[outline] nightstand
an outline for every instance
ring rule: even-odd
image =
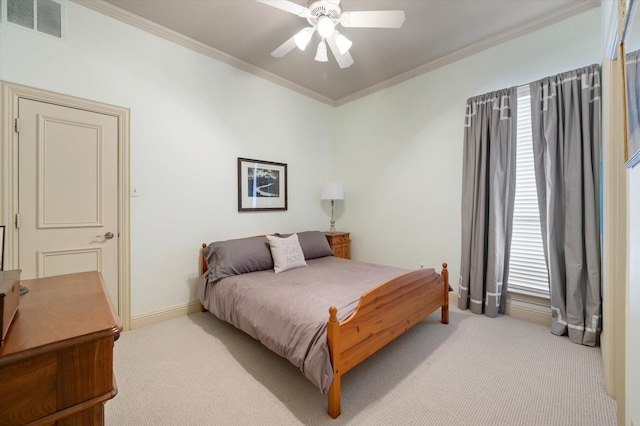
[[[350,233],[346,232],[325,232],[325,235],[334,254],[337,257],[348,259],[350,259]]]

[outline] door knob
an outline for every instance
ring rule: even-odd
[[[104,238],[108,239],[112,239],[114,236],[115,235],[111,232],[108,232],[104,234]]]

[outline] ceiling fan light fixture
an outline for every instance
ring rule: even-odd
[[[317,51],[316,53],[315,60],[321,62],[327,62],[328,60],[326,43],[325,43],[323,39],[318,45]]]
[[[332,19],[327,16],[323,16],[318,19],[317,27],[319,33],[324,39],[332,35],[335,29],[335,24]]]
[[[348,52],[352,45],[352,41],[348,39],[342,34],[337,31],[336,30],[336,34],[335,41],[337,46],[340,53],[340,54],[344,55],[347,51]]]
[[[296,45],[300,50],[304,51],[309,43],[312,37],[314,29],[310,27],[306,27],[301,30],[294,36],[294,40]]]
[[[306,19],[310,26],[298,32],[283,43],[270,54],[274,57],[281,58],[297,47],[303,51],[310,42],[316,29],[320,35],[321,41],[317,48],[315,61],[327,62],[327,44],[341,69],[348,68],[355,62],[349,51],[353,43],[337,30],[338,25],[351,28],[401,28],[405,21],[405,12],[401,10],[370,10],[343,12],[340,4],[342,0],[307,0],[307,7],[301,6],[302,0],[254,0],[256,1],[299,16]]]

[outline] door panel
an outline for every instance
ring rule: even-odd
[[[117,306],[118,299],[118,246],[117,242],[118,216],[118,121],[116,117],[32,100],[19,99],[20,130],[19,135],[19,184],[18,201],[20,217],[19,238],[19,264],[23,279],[36,278],[92,270],[102,272],[112,303]],[[113,233],[114,239],[104,236]]]
[[[83,125],[79,123],[65,122],[40,115],[38,119],[37,154],[38,179],[36,192],[38,197],[38,228],[64,228],[101,226],[101,195],[102,131],[100,127]]]
[[[42,277],[52,276],[71,273],[96,270],[102,271],[102,248],[96,248],[94,249],[80,249],[60,250],[38,251],[38,259],[37,276]]]

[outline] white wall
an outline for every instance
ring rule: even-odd
[[[601,62],[600,11],[596,9],[498,46],[336,109],[333,155],[333,177],[345,185],[345,200],[339,205],[337,222],[338,228],[352,232],[352,258],[416,268],[421,263],[439,268],[441,262],[446,261],[450,264],[451,284],[457,290],[460,262],[460,216],[462,164],[463,125],[466,100],[470,97],[515,85],[522,85],[544,77],[595,63]]]
[[[600,15],[597,9],[512,41],[378,93],[334,109],[69,2],[67,38],[62,42],[6,25],[0,25],[0,79],[131,108],[131,182],[140,188],[141,197],[131,199],[132,268],[131,287],[133,316],[193,301],[200,242],[264,233],[327,228],[329,205],[318,201],[321,184],[331,179],[345,183],[346,200],[337,203],[337,227],[352,232],[352,256],[357,259],[409,267],[436,266],[443,261],[449,262],[453,285],[456,289],[460,255],[460,190],[462,171],[462,128],[465,100],[472,96],[530,81],[600,61]],[[289,211],[283,212],[238,214],[236,204],[236,158],[240,156],[289,163]],[[634,361],[640,358],[640,269],[634,261],[640,253],[640,166],[630,171],[629,200],[630,228],[627,371],[627,401],[635,401],[640,393],[640,369]],[[630,417],[639,425],[640,407],[628,404]],[[333,119],[333,128],[316,126]]]
[[[197,248],[201,242],[267,232],[326,229],[330,205],[318,202],[320,184],[330,179],[345,183],[346,200],[337,203],[337,229],[352,232],[352,258],[414,268],[421,263],[434,267],[447,260],[456,288],[460,254],[460,190],[462,171],[462,126],[465,100],[470,97],[600,61],[600,15],[597,9],[475,55],[370,96],[334,109],[211,59],[69,2],[67,37],[63,42],[0,24],[0,79],[131,108],[131,182],[139,187],[141,196],[131,200],[132,266],[132,315],[138,315],[193,301],[197,267]],[[236,210],[236,158],[240,156],[289,163],[289,210],[285,212],[239,214]],[[333,120],[334,125],[323,128],[315,124]]]
[[[17,83],[125,107],[131,108],[131,183],[139,187],[140,197],[131,199],[131,314],[135,316],[195,301],[195,288],[198,272],[198,251],[201,243],[262,233],[323,229],[329,219],[320,206],[320,186],[330,178],[330,130],[316,124],[330,121],[332,112],[330,107],[209,58],[89,10],[72,2],[67,2],[67,39],[61,41],[26,31],[6,24],[0,25],[0,80]],[[236,162],[238,156],[287,163],[289,175],[289,208],[287,212],[237,213]]]

